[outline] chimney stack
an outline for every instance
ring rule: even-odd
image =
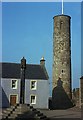
[[[44,65],[45,67],[45,60],[43,56],[40,61],[40,65]]]

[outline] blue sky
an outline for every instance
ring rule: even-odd
[[[0,19],[1,17],[0,22],[0,62],[2,59],[2,5],[0,1]]]
[[[52,85],[52,74],[53,54],[53,16],[60,14],[61,14],[61,3],[59,2],[31,2],[33,3],[27,2],[11,2],[13,3],[8,2],[4,2],[2,8],[2,61],[5,62],[20,62],[20,60],[23,56],[27,59],[27,63],[30,64],[39,64],[40,62],[41,57],[44,56],[46,61],[46,67],[49,75],[50,81],[50,85]],[[72,73],[73,87],[79,87],[79,81],[81,74],[81,3],[77,2],[69,2],[64,3],[64,14],[72,16],[71,17],[71,36],[72,64]]]
[[[83,59],[83,33],[82,35],[83,29],[83,1],[81,4],[81,74],[83,77],[83,61],[82,63]]]

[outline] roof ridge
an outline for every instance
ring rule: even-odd
[[[19,64],[21,63],[11,62],[0,62],[2,64]]]
[[[40,64],[26,64],[29,65],[41,66]]]
[[[21,63],[9,62],[0,62],[0,64],[21,64]],[[39,64],[32,64],[28,63],[30,64],[26,63],[26,65],[33,65],[42,66]]]

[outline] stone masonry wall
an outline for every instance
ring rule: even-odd
[[[83,105],[83,76],[80,80],[80,105]]]
[[[54,26],[53,41],[53,89],[57,86],[57,82],[60,77],[62,82],[63,83],[63,87],[68,96],[71,98],[71,48],[70,33],[70,18],[71,20],[70,16],[62,15],[58,15],[60,16],[55,16],[54,19]]]

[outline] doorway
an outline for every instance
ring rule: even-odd
[[[16,106],[17,99],[17,95],[10,95],[10,105],[14,106],[15,104]]]

